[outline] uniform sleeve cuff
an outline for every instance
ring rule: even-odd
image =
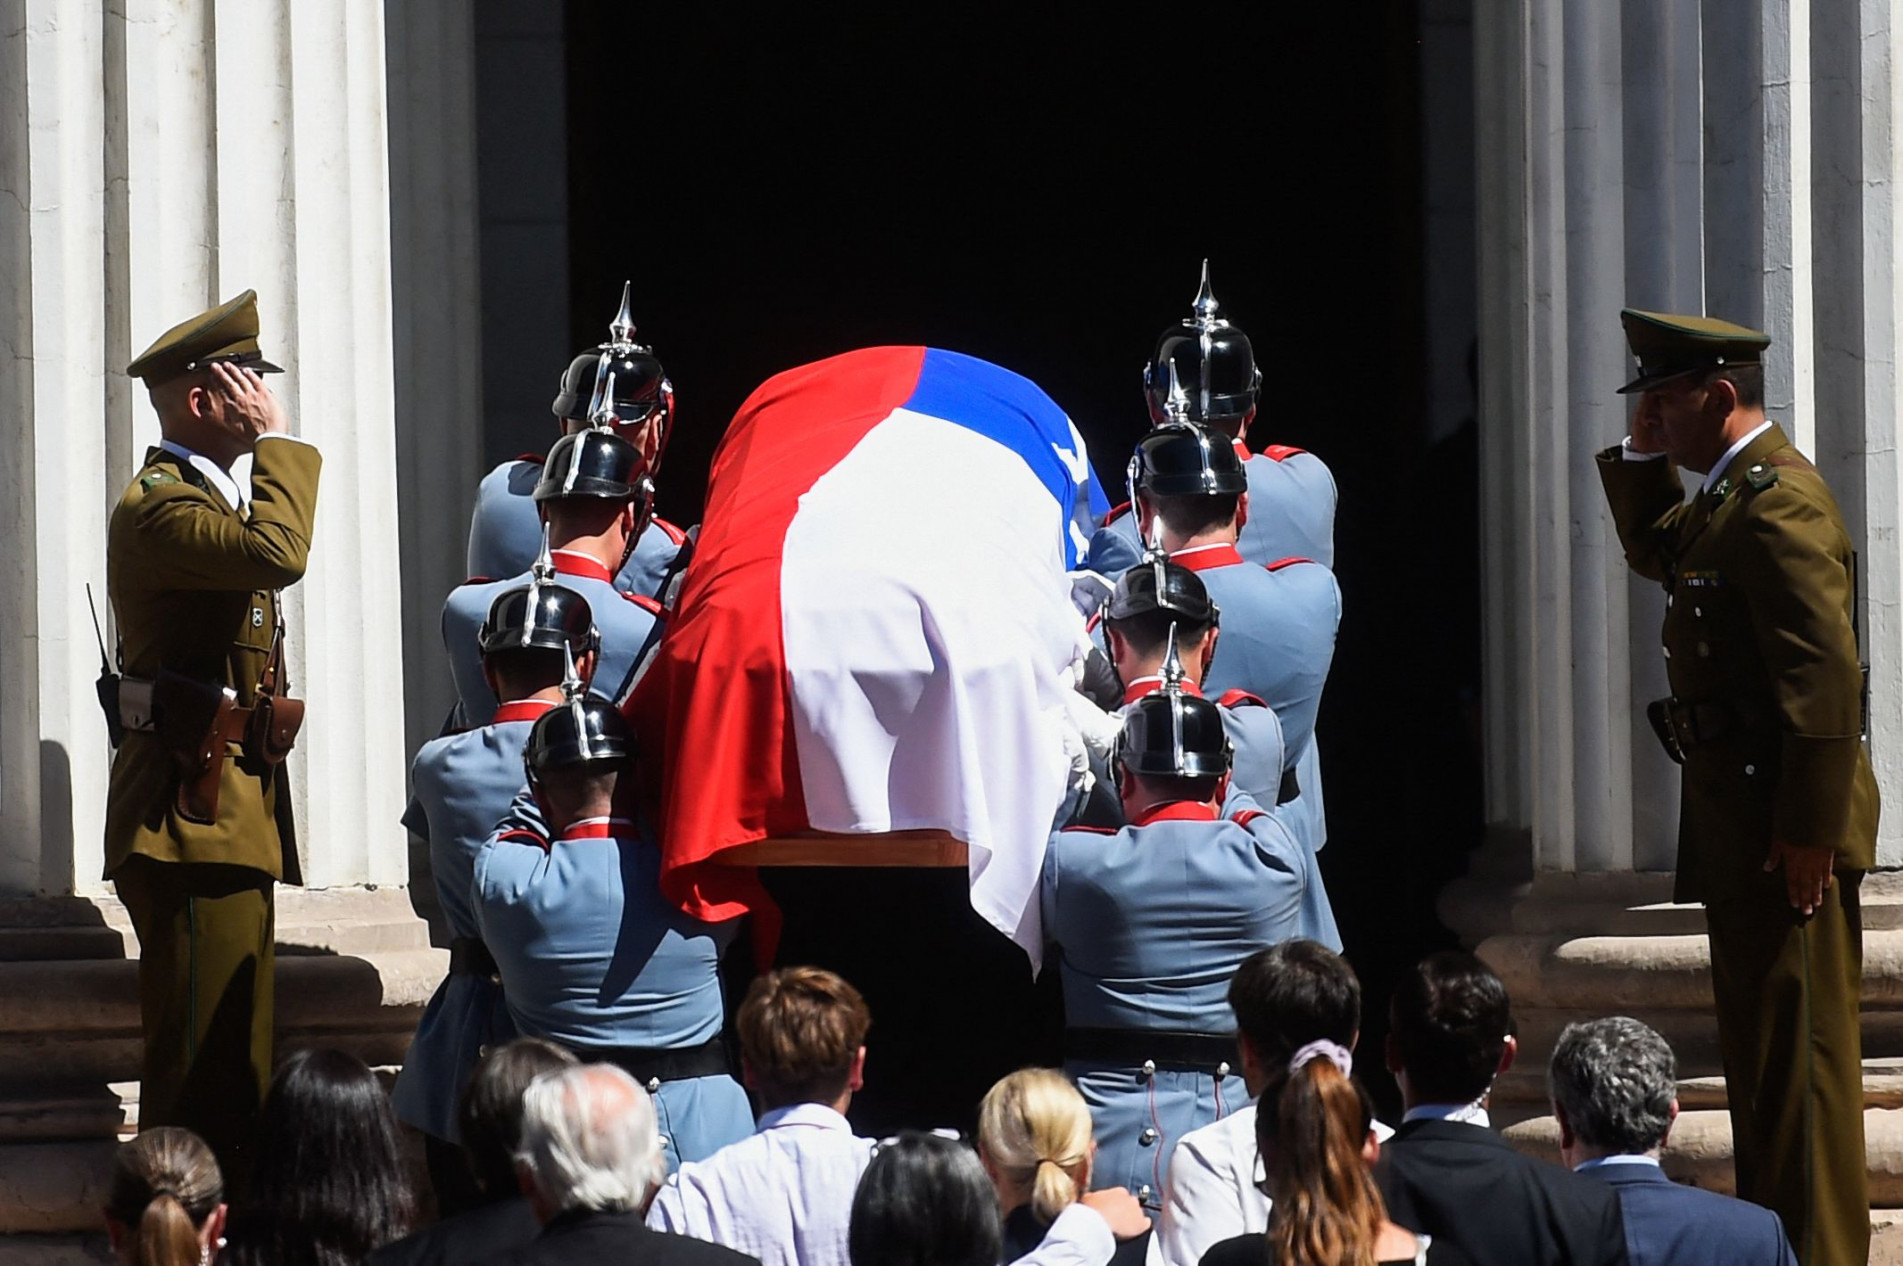
[[[1667,455],[1662,452],[1644,453],[1636,451],[1631,447],[1631,439],[1628,435],[1621,443],[1619,447],[1622,458],[1627,461],[1654,461],[1662,458]]]
[[[314,442],[299,436],[284,432],[270,432],[258,437],[258,442],[268,439],[282,439],[309,446],[315,447]]]
[[[1814,737],[1785,733],[1781,746],[1781,764],[1773,824],[1773,839],[1796,847],[1830,847],[1842,853],[1849,819],[1851,793],[1861,741],[1860,736]]]

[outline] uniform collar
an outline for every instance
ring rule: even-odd
[[[1169,557],[1171,561],[1195,572],[1243,563],[1243,559],[1233,543],[1218,543],[1187,548],[1172,552]]]
[[[533,721],[557,705],[553,701],[538,699],[522,699],[501,704],[497,709],[492,719],[492,724],[501,724],[513,722]]]
[[[1130,825],[1140,827],[1163,821],[1187,821],[1210,822],[1218,820],[1218,810],[1209,804],[1192,801],[1177,801],[1154,806],[1132,820]]]
[[[1237,457],[1246,463],[1253,455],[1242,439],[1238,438],[1232,441],[1233,447]]]
[[[551,553],[551,559],[557,574],[589,578],[612,583],[614,574],[596,558],[576,551],[564,549],[553,549]]]
[[[240,486],[229,472],[210,459],[171,439],[161,439],[158,448],[184,460],[202,475],[223,498],[232,510],[242,510],[249,502],[249,490]]]
[[[560,840],[599,839],[614,839],[632,835],[634,824],[630,819],[619,817],[596,817],[577,821],[571,825],[559,836]]]
[[[1574,1172],[1589,1172],[1593,1170],[1617,1166],[1649,1166],[1655,1169],[1662,1169],[1661,1163],[1657,1157],[1644,1154],[1614,1154],[1599,1157],[1585,1161],[1573,1167]]]
[[[1767,419],[1738,440],[1715,462],[1706,476],[1700,492],[1710,492],[1719,481],[1724,478],[1735,461],[1758,439],[1773,428],[1775,424]]]
[[[1156,692],[1162,688],[1162,678],[1156,674],[1135,679],[1127,684],[1122,701],[1125,707],[1143,697]],[[1197,684],[1186,679],[1181,683],[1182,693],[1195,697],[1202,697],[1202,692]]]

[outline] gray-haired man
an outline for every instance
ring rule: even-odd
[[[606,1266],[759,1266],[758,1259],[693,1239],[647,1229],[643,1215],[666,1170],[653,1102],[629,1074],[612,1065],[591,1063],[546,1073],[533,1080],[523,1097],[521,1142],[516,1157],[519,1177],[536,1219],[542,1224],[541,1234],[529,1246],[484,1260],[497,1266]]]
[[[1561,1134],[1562,1160],[1573,1169],[1607,1181],[1616,1189],[1622,1210],[1631,1266],[1795,1266],[1795,1257],[1780,1219],[1767,1209],[1719,1194],[1674,1183],[1664,1175],[1658,1157],[1679,1111],[1675,1057],[1660,1034],[1635,1019],[1617,1016],[1569,1025],[1560,1036],[1549,1069],[1549,1087]]]

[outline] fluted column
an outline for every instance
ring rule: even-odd
[[[306,874],[313,887],[404,882],[402,705],[382,10],[377,0],[113,0],[8,0],[1,8],[0,226],[8,269],[0,383],[6,418],[9,600],[0,616],[0,787],[9,829],[0,848],[0,892],[98,892],[108,751],[91,684],[98,668],[83,586],[92,581],[111,638],[103,591],[106,515],[159,430],[144,390],[121,372],[135,351],[174,322],[246,287],[258,289],[265,344],[289,371],[274,383],[297,432],[323,448],[325,469],[309,575],[287,594],[291,682],[311,711],[291,767]]]

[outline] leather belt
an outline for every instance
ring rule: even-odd
[[[718,1037],[697,1045],[672,1048],[610,1047],[573,1047],[575,1054],[585,1062],[612,1063],[627,1072],[652,1093],[665,1083],[699,1077],[731,1074],[731,1065],[725,1041]]]
[[[1672,697],[1653,701],[1647,708],[1647,717],[1668,756],[1683,765],[1685,754],[1704,744],[1720,739],[1733,728],[1734,714],[1729,705],[1719,702],[1688,702]]]
[[[455,937],[450,944],[450,974],[455,975],[467,975],[495,980],[499,978],[498,966],[482,939],[471,937]]]
[[[1229,1076],[1236,1053],[1235,1035],[1131,1029],[1074,1027],[1066,1029],[1065,1058],[1187,1071],[1208,1071],[1219,1077]]]

